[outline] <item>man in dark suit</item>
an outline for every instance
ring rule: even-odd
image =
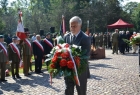
[[[10,44],[12,41],[12,39],[9,33],[8,36],[6,40],[7,44]]]
[[[127,40],[130,40],[131,35],[128,30],[127,32],[126,30],[126,36]],[[129,48],[130,48],[128,43],[126,43],[126,50],[129,54]]]
[[[53,39],[52,41],[51,36],[50,32],[46,34],[46,37],[43,41],[44,53],[45,55],[50,54],[51,49],[52,51],[53,45]]]
[[[43,41],[44,55],[50,54],[51,49],[52,51],[53,45],[53,41],[51,37],[51,33],[49,31],[46,35],[46,37]],[[45,64],[48,66],[48,63]],[[45,58],[47,58],[46,56]]]
[[[120,35],[119,36],[119,44],[120,46],[119,47],[120,53],[125,54],[125,48],[126,44],[123,39],[126,39],[126,36],[124,31],[121,31]]]
[[[35,73],[39,74],[40,73],[44,73],[41,71],[42,67],[42,60],[44,56],[44,49],[42,44],[40,35],[36,35],[36,39],[33,43],[33,52],[35,60]]]
[[[65,42],[71,45],[74,44],[80,46],[81,46],[82,50],[86,50],[85,56],[86,54],[86,56],[90,56],[91,41],[87,35],[81,31],[82,20],[77,16],[75,16],[71,18],[69,22],[70,26],[70,30],[71,32],[65,35],[64,38]],[[87,78],[89,77],[89,73],[88,58],[86,62],[87,62],[86,68],[80,76],[77,77],[79,77],[80,85],[81,86],[76,85],[76,90],[77,88],[78,95],[86,95],[87,85]],[[74,88],[75,84],[73,80],[67,77],[63,78],[65,79],[66,88],[65,91],[65,95],[74,95]]]

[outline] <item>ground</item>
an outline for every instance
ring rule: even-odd
[[[138,54],[136,54],[128,53],[124,55],[118,54],[111,54],[112,51],[110,50],[106,50],[106,57],[105,59],[95,60],[90,60],[89,62],[91,77],[92,78],[88,79],[87,88],[87,95],[140,95],[140,77],[138,76],[139,74],[139,63]],[[5,83],[0,83],[0,95],[64,95],[65,86],[64,82],[63,77],[59,78],[54,78],[53,81],[52,86],[50,83],[50,78],[48,73],[45,69],[44,74],[39,75],[34,73],[29,77],[27,77],[22,74],[21,75],[22,79],[19,79],[13,80],[10,75],[10,77],[6,77],[6,79],[9,80]],[[77,95],[76,89],[75,91],[75,95]]]

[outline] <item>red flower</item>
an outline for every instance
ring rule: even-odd
[[[75,62],[78,67],[80,66],[80,58],[76,56],[77,57],[74,57]]]
[[[65,53],[64,51],[61,55],[61,57],[65,59],[65,58],[69,58],[69,52],[67,50]]]
[[[74,67],[74,63],[72,61],[68,61],[67,63],[67,67],[70,69],[73,69]]]
[[[61,54],[61,52],[56,51],[55,56],[60,56]]]
[[[61,59],[60,63],[59,63],[61,67],[63,67],[67,65],[67,60],[63,59]]]
[[[52,63],[56,63],[58,58],[56,57],[58,56],[54,56],[52,60]]]
[[[57,47],[58,45],[59,49],[63,48],[58,44]]]
[[[68,48],[69,48],[70,45],[66,43],[67,44],[63,47]]]
[[[49,65],[51,66],[50,67],[54,69],[55,68],[55,64],[53,63]]]

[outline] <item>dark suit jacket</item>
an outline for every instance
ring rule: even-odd
[[[44,53],[45,55],[50,54],[50,52],[52,49],[52,47],[51,47],[43,41]],[[53,40],[51,39],[46,39],[52,43],[53,46]]]
[[[120,45],[125,44],[126,44],[123,39],[126,39],[127,38],[125,34],[120,34],[119,37],[119,44],[122,44]]]
[[[91,42],[91,40],[84,32],[80,31],[80,32],[76,38],[73,44],[80,46],[81,46],[82,50],[86,50],[86,51],[85,55],[90,56]],[[69,44],[71,45],[72,44],[71,41],[72,36],[71,33],[69,33],[64,36],[64,41]]]
[[[12,42],[12,38],[11,37],[7,37],[6,41],[8,45],[9,44]]]
[[[38,46],[34,41],[33,43],[33,52],[34,56],[36,56],[40,58],[43,58],[44,52],[40,49],[42,48],[38,47]],[[42,40],[41,42],[41,43],[43,47]]]

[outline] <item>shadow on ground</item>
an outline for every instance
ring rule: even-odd
[[[89,64],[89,68],[92,69],[98,69],[102,67],[103,68],[108,68],[115,69],[119,69],[114,67],[110,66],[112,65],[102,64],[98,63],[100,64],[95,63],[97,64]]]
[[[34,74],[33,71],[31,76],[28,76],[28,78],[24,77],[26,78],[17,79],[13,80],[16,82],[12,83],[8,83],[8,81],[4,83],[1,83],[0,88],[1,88],[0,93],[0,95],[4,93],[1,91],[8,91],[6,92],[13,91],[17,93],[23,93],[23,89],[22,91],[21,86],[22,86],[26,85],[24,86],[30,85],[27,87],[34,87],[32,88],[39,86],[37,85],[41,86],[45,86],[44,87],[53,89],[58,92],[60,92],[60,89],[58,89],[54,87],[50,84],[50,78],[49,74],[43,73],[44,74],[39,74],[35,76],[34,77],[35,72]],[[10,75],[9,77],[11,77]],[[22,75],[21,77],[23,77]]]
[[[104,79],[102,76],[92,75],[91,74],[89,79],[101,80]]]
[[[135,54],[131,53],[127,53],[123,56],[138,56],[138,53]]]

